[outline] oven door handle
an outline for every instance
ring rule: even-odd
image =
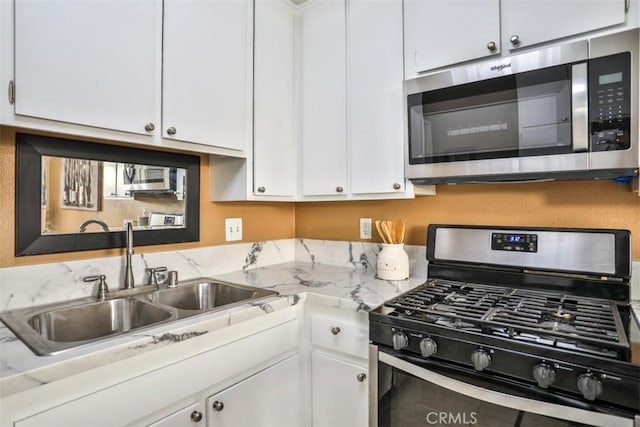
[[[620,426],[629,427],[634,427],[634,420],[607,414],[588,411],[583,409],[575,408],[514,396],[483,388],[453,379],[426,369],[381,351],[377,351],[377,360],[433,384],[463,395],[482,401],[518,410],[581,423],[606,427]],[[370,426],[377,426],[377,420],[370,419]],[[373,378],[378,376],[371,376],[371,387],[377,388],[377,384],[373,384]]]

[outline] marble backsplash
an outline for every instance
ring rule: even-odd
[[[251,269],[293,261],[301,261],[359,269],[375,269],[377,254],[380,250],[380,245],[375,243],[330,241],[299,239],[287,239],[271,241],[222,245],[184,250],[134,254],[132,258],[133,271],[136,284],[144,284],[148,281],[147,268],[164,266],[178,272],[179,280],[214,276],[236,271]],[[4,268],[0,268],[0,312],[96,295],[97,284],[85,283],[82,279],[88,276],[102,274],[106,275],[109,290],[121,289],[124,275],[124,256]],[[413,277],[427,277],[425,248],[421,246],[407,246],[406,250],[410,257]]]
[[[357,269],[375,269],[377,255],[382,247],[376,243],[315,240],[311,239],[286,239],[271,241],[222,245],[184,250],[134,254],[132,264],[136,284],[145,284],[147,279],[146,268],[165,266],[170,270],[176,270],[180,280],[221,275],[227,273],[294,261],[308,262]],[[16,267],[0,268],[0,312],[85,297],[95,295],[97,285],[84,283],[82,279],[89,275],[105,274],[111,291],[120,288],[123,280],[124,256]],[[410,277],[427,277],[426,250],[424,246],[408,246],[404,247],[410,258]],[[632,299],[640,300],[640,260],[633,263]]]

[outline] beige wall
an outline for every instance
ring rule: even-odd
[[[201,242],[147,247],[141,250],[148,252],[224,244],[224,219],[228,217],[243,217],[244,241],[256,241],[297,237],[336,240],[359,240],[359,217],[369,217],[376,219],[402,219],[408,224],[407,244],[423,245],[425,241],[426,226],[431,223],[549,226],[612,228],[629,229],[633,235],[633,259],[640,259],[640,196],[629,191],[629,186],[609,182],[589,181],[513,184],[437,186],[437,195],[417,198],[413,200],[305,203],[213,203],[209,201],[208,156],[202,154],[201,179]],[[0,194],[0,267],[120,255],[121,249],[22,257],[14,258],[14,204],[15,128],[0,127],[0,180],[2,187]],[[374,241],[381,242],[374,230]]]
[[[407,225],[407,244],[425,245],[426,225],[433,223],[463,224],[516,225],[629,229],[632,233],[633,259],[640,259],[640,198],[637,193],[631,192],[628,184],[594,181],[573,181],[521,184],[478,184],[437,186],[437,195],[417,198],[412,200],[317,203],[300,203],[296,205],[296,237],[359,241],[359,217],[369,217],[375,219],[403,219]],[[374,229],[374,241],[382,242]]]
[[[243,217],[243,241],[247,242],[289,238],[294,237],[294,212],[295,208],[293,203],[213,203],[209,201],[209,169],[208,155],[201,155],[200,242],[152,246],[141,248],[140,252],[162,251],[225,244],[224,227],[224,219],[230,217]],[[14,257],[15,197],[15,134],[17,129],[8,127],[0,127],[0,220],[0,267],[4,267],[120,255],[123,249],[118,249],[19,257]],[[50,134],[54,136],[98,142],[107,142],[89,138],[76,138],[60,135]],[[36,134],[48,134],[43,132],[23,131]]]

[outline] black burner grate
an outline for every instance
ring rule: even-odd
[[[617,306],[608,300],[574,296],[542,291],[501,287],[489,285],[459,282],[439,279],[431,279],[424,285],[396,298],[384,305],[394,308],[399,315],[460,328],[477,328],[482,332],[552,344],[558,346],[572,346],[581,350],[601,353],[627,351],[629,346]]]

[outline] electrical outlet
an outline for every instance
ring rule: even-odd
[[[242,240],[242,218],[225,218],[225,233],[226,241],[235,241]]]
[[[371,218],[360,218],[360,239],[372,239],[372,222]]]

